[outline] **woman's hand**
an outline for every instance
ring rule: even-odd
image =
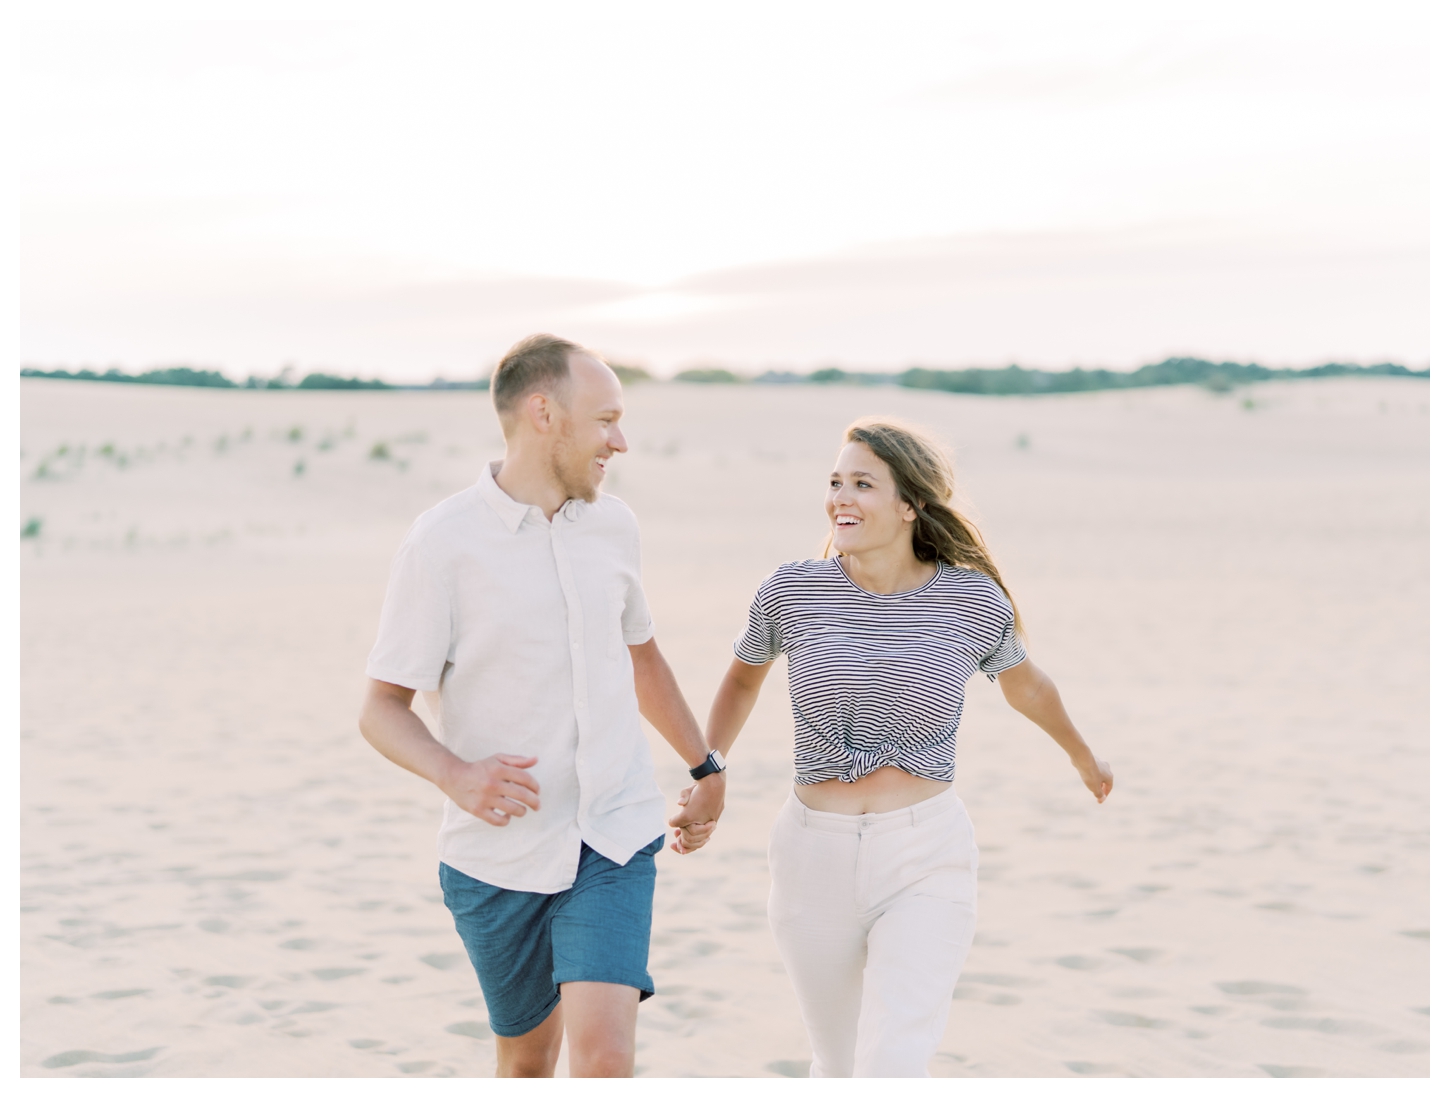
[[[1088,756],[1084,761],[1075,764],[1084,783],[1099,803],[1102,803],[1111,792],[1113,787],[1113,774],[1107,761]]]
[[[718,772],[682,789],[677,804],[683,807],[668,823],[674,830],[674,840],[669,847],[678,853],[687,854],[704,846],[709,840],[723,811],[725,784],[723,772]]]

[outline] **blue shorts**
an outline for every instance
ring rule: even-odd
[[[528,1033],[546,1020],[560,1001],[559,984],[577,981],[612,983],[639,988],[641,1001],[655,992],[647,967],[655,876],[654,856],[663,848],[663,836],[642,848],[622,867],[582,843],[576,879],[572,887],[552,895],[510,890],[483,883],[445,864],[440,864],[440,886],[482,988],[493,1032],[511,1038]]]

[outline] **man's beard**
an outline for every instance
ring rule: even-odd
[[[568,498],[575,498],[592,503],[597,499],[598,488],[590,474],[593,461],[591,454],[588,464],[581,470],[578,466],[572,431],[566,427],[552,448],[550,458],[550,472],[552,477]]]

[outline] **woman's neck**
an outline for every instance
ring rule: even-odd
[[[840,554],[840,562],[846,574],[854,584],[866,591],[881,594],[893,594],[911,591],[926,584],[936,572],[938,566],[933,562],[924,562],[918,559],[908,545],[904,551],[898,546],[893,545],[859,554]]]

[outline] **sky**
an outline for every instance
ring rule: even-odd
[[[904,18],[583,19],[571,18],[453,22],[30,22],[17,32],[20,349],[24,365],[149,367],[174,362],[269,376],[284,365],[408,381],[479,376],[516,338],[546,329],[658,374],[707,363],[741,370],[986,365],[1134,367],[1175,353],[1297,366],[1329,361],[1428,363],[1432,36],[1412,20],[986,21]]]

